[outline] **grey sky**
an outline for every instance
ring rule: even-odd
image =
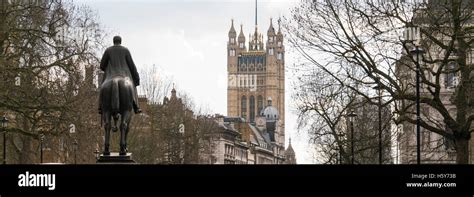
[[[130,49],[133,58],[138,68],[155,64],[162,70],[164,75],[171,76],[176,83],[178,91],[183,91],[189,94],[198,106],[210,109],[212,113],[226,114],[227,91],[226,46],[228,32],[233,18],[236,31],[240,32],[240,24],[243,24],[243,30],[248,42],[248,34],[254,31],[255,15],[255,0],[160,0],[156,1],[148,0],[80,0],[75,3],[88,5],[99,14],[99,20],[110,34],[108,40],[112,41],[112,36],[117,34],[122,36],[122,44]],[[286,71],[286,140],[288,145],[288,137],[292,136],[292,145],[297,155],[298,163],[312,163],[305,135],[296,133],[296,117],[293,112],[294,108],[291,103],[292,79],[291,73]],[[270,18],[273,18],[273,24],[276,28],[278,17],[288,15],[291,8],[298,2],[294,0],[276,0],[268,1],[259,0],[258,5],[258,27],[265,37],[269,26]],[[293,64],[295,52],[286,44],[287,53],[286,58],[287,69]]]

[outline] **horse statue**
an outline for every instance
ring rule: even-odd
[[[110,132],[112,129],[115,133],[120,128],[120,155],[126,155],[127,151],[127,136],[129,131],[131,118],[132,118],[133,100],[134,91],[133,82],[128,77],[117,75],[105,79],[102,85],[100,92],[101,97],[102,109],[102,122],[104,122],[105,133],[104,150],[103,155],[110,155],[109,147],[110,136]],[[112,127],[112,119],[115,123]]]
[[[115,45],[107,48],[101,60],[100,67],[105,73],[100,89],[99,100],[99,112],[101,115],[101,122],[104,123],[105,135],[103,155],[110,155],[109,145],[110,137],[110,130],[115,131],[120,130],[120,150],[119,155],[127,155],[127,138],[132,118],[132,109],[137,113],[141,112],[138,103],[136,88],[139,84],[139,76],[130,54],[129,50],[121,45],[121,39],[119,36],[115,36],[113,40]]]

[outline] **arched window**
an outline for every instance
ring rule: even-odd
[[[250,112],[249,110],[250,118],[250,122],[254,122],[255,118],[255,100],[254,96],[250,96],[249,101],[249,106]]]
[[[261,112],[263,109],[263,98],[260,94],[257,99],[257,105],[258,113],[262,113]]]
[[[247,101],[246,96],[242,96],[241,103],[241,114],[242,118],[246,119],[247,115]]]

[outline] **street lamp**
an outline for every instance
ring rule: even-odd
[[[417,154],[417,164],[420,164],[421,157],[420,154],[420,119],[421,121],[420,114],[420,58],[425,52],[426,51],[417,44],[415,44],[415,46],[410,52],[410,54],[414,56],[416,61],[415,63],[416,65],[416,126]]]
[[[340,148],[339,151],[339,164],[342,164],[342,156]]]
[[[43,163],[43,144],[45,136],[44,134],[40,134],[40,163]]]
[[[337,152],[335,158],[336,156],[336,164],[342,164],[342,159],[341,148],[340,150],[339,146],[337,146]]]
[[[355,114],[353,110],[351,110],[350,114],[347,114],[348,119],[349,118],[351,130],[351,164],[354,164],[354,136],[353,138],[354,134],[354,127],[353,123],[354,119],[357,115]]]
[[[383,87],[379,82],[380,79],[378,79],[377,83],[379,84],[372,88],[378,91],[378,132],[379,130],[378,135],[379,159],[379,164],[382,164],[383,162],[383,156],[382,137],[382,115],[381,111],[382,105],[382,97],[381,92],[383,88]]]
[[[2,122],[3,134],[3,163],[5,166],[6,162],[6,129],[8,125],[8,121],[9,121],[4,114],[1,121]]]

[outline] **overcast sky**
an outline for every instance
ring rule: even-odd
[[[99,20],[110,34],[107,38],[112,45],[112,36],[117,35],[122,36],[122,44],[130,49],[134,61],[138,68],[150,66],[154,64],[158,66],[164,75],[172,77],[177,87],[178,92],[183,91],[190,95],[197,105],[208,109],[213,113],[227,115],[227,74],[226,43],[229,29],[233,18],[236,31],[240,32],[240,24],[243,24],[243,30],[248,42],[248,34],[254,31],[255,15],[255,0],[77,0],[76,3],[87,5],[98,13]],[[286,138],[288,146],[288,138],[292,136],[292,145],[296,153],[298,163],[312,163],[312,154],[308,148],[307,137],[296,130],[296,117],[291,100],[291,94],[293,90],[291,73],[287,70],[293,65],[295,53],[286,42],[286,49]],[[265,40],[271,17],[274,19],[274,27],[278,27],[277,22],[278,17],[288,15],[291,8],[297,4],[297,0],[259,0],[258,5],[258,26],[260,31],[264,33]]]

